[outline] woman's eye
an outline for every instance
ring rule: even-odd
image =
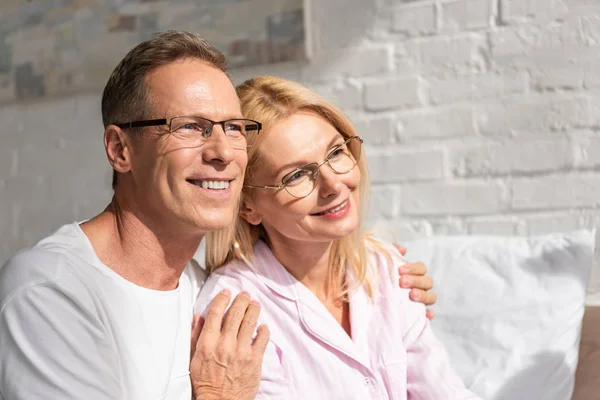
[[[338,148],[331,152],[328,158],[334,158],[339,156],[343,154],[344,153],[344,149],[342,148]]]
[[[310,173],[309,171],[301,170],[299,170],[294,173],[286,178],[285,181],[286,184],[291,183],[293,183],[309,175]]]

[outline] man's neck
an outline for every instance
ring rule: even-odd
[[[175,289],[186,266],[198,248],[203,235],[186,235],[182,230],[178,232],[173,227],[159,226],[133,211],[134,207],[120,206],[114,197],[112,202],[101,214],[80,226],[90,241],[97,255],[103,263],[127,280],[139,286],[156,290],[171,290]]]

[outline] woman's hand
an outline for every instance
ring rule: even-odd
[[[433,279],[429,276],[426,275],[427,271],[427,267],[422,262],[418,262],[414,263],[408,263],[399,267],[400,280],[399,285],[403,288],[411,288],[410,297],[413,301],[420,302],[428,306],[435,304],[436,300],[436,294],[430,291],[433,287]],[[398,244],[394,244],[395,246],[403,256],[406,254],[406,249]],[[427,310],[427,318],[431,319],[435,316],[431,310]]]

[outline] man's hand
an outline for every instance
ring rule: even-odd
[[[437,295],[430,291],[433,287],[433,281],[431,277],[426,275],[427,271],[427,267],[422,262],[417,262],[415,263],[409,263],[399,267],[400,280],[399,285],[403,288],[411,288],[410,297],[413,301],[420,302],[428,306],[435,304]],[[403,256],[406,254],[406,249],[396,243],[395,246]],[[427,310],[427,318],[431,319],[435,316],[431,310]]]
[[[200,400],[237,400],[254,399],[260,383],[263,356],[269,340],[269,331],[265,325],[258,327],[257,336],[252,339],[256,328],[261,307],[256,301],[252,301],[248,293],[242,292],[236,297],[224,318],[231,296],[228,290],[224,290],[215,297],[208,309],[205,321],[196,317],[192,332],[192,340],[190,374],[194,398]]]

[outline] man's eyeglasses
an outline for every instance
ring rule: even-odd
[[[249,133],[254,133],[258,134],[262,128],[261,123],[247,119],[233,119],[222,121],[214,121],[200,117],[177,116],[170,119],[159,119],[147,120],[114,124],[123,129],[131,128],[155,126],[167,125],[171,134],[191,146],[199,146],[204,144],[212,134],[215,125],[221,125],[225,135],[232,147],[242,149],[248,148],[246,138]]]
[[[259,189],[284,189],[292,196],[298,198],[304,198],[311,194],[315,188],[318,181],[320,167],[326,164],[337,174],[344,174],[350,172],[357,164],[360,157],[363,140],[359,136],[354,136],[349,138],[343,143],[333,149],[322,163],[312,163],[304,165],[286,174],[282,179],[281,184],[275,185],[245,185],[243,187]],[[355,147],[352,153],[350,147]]]

